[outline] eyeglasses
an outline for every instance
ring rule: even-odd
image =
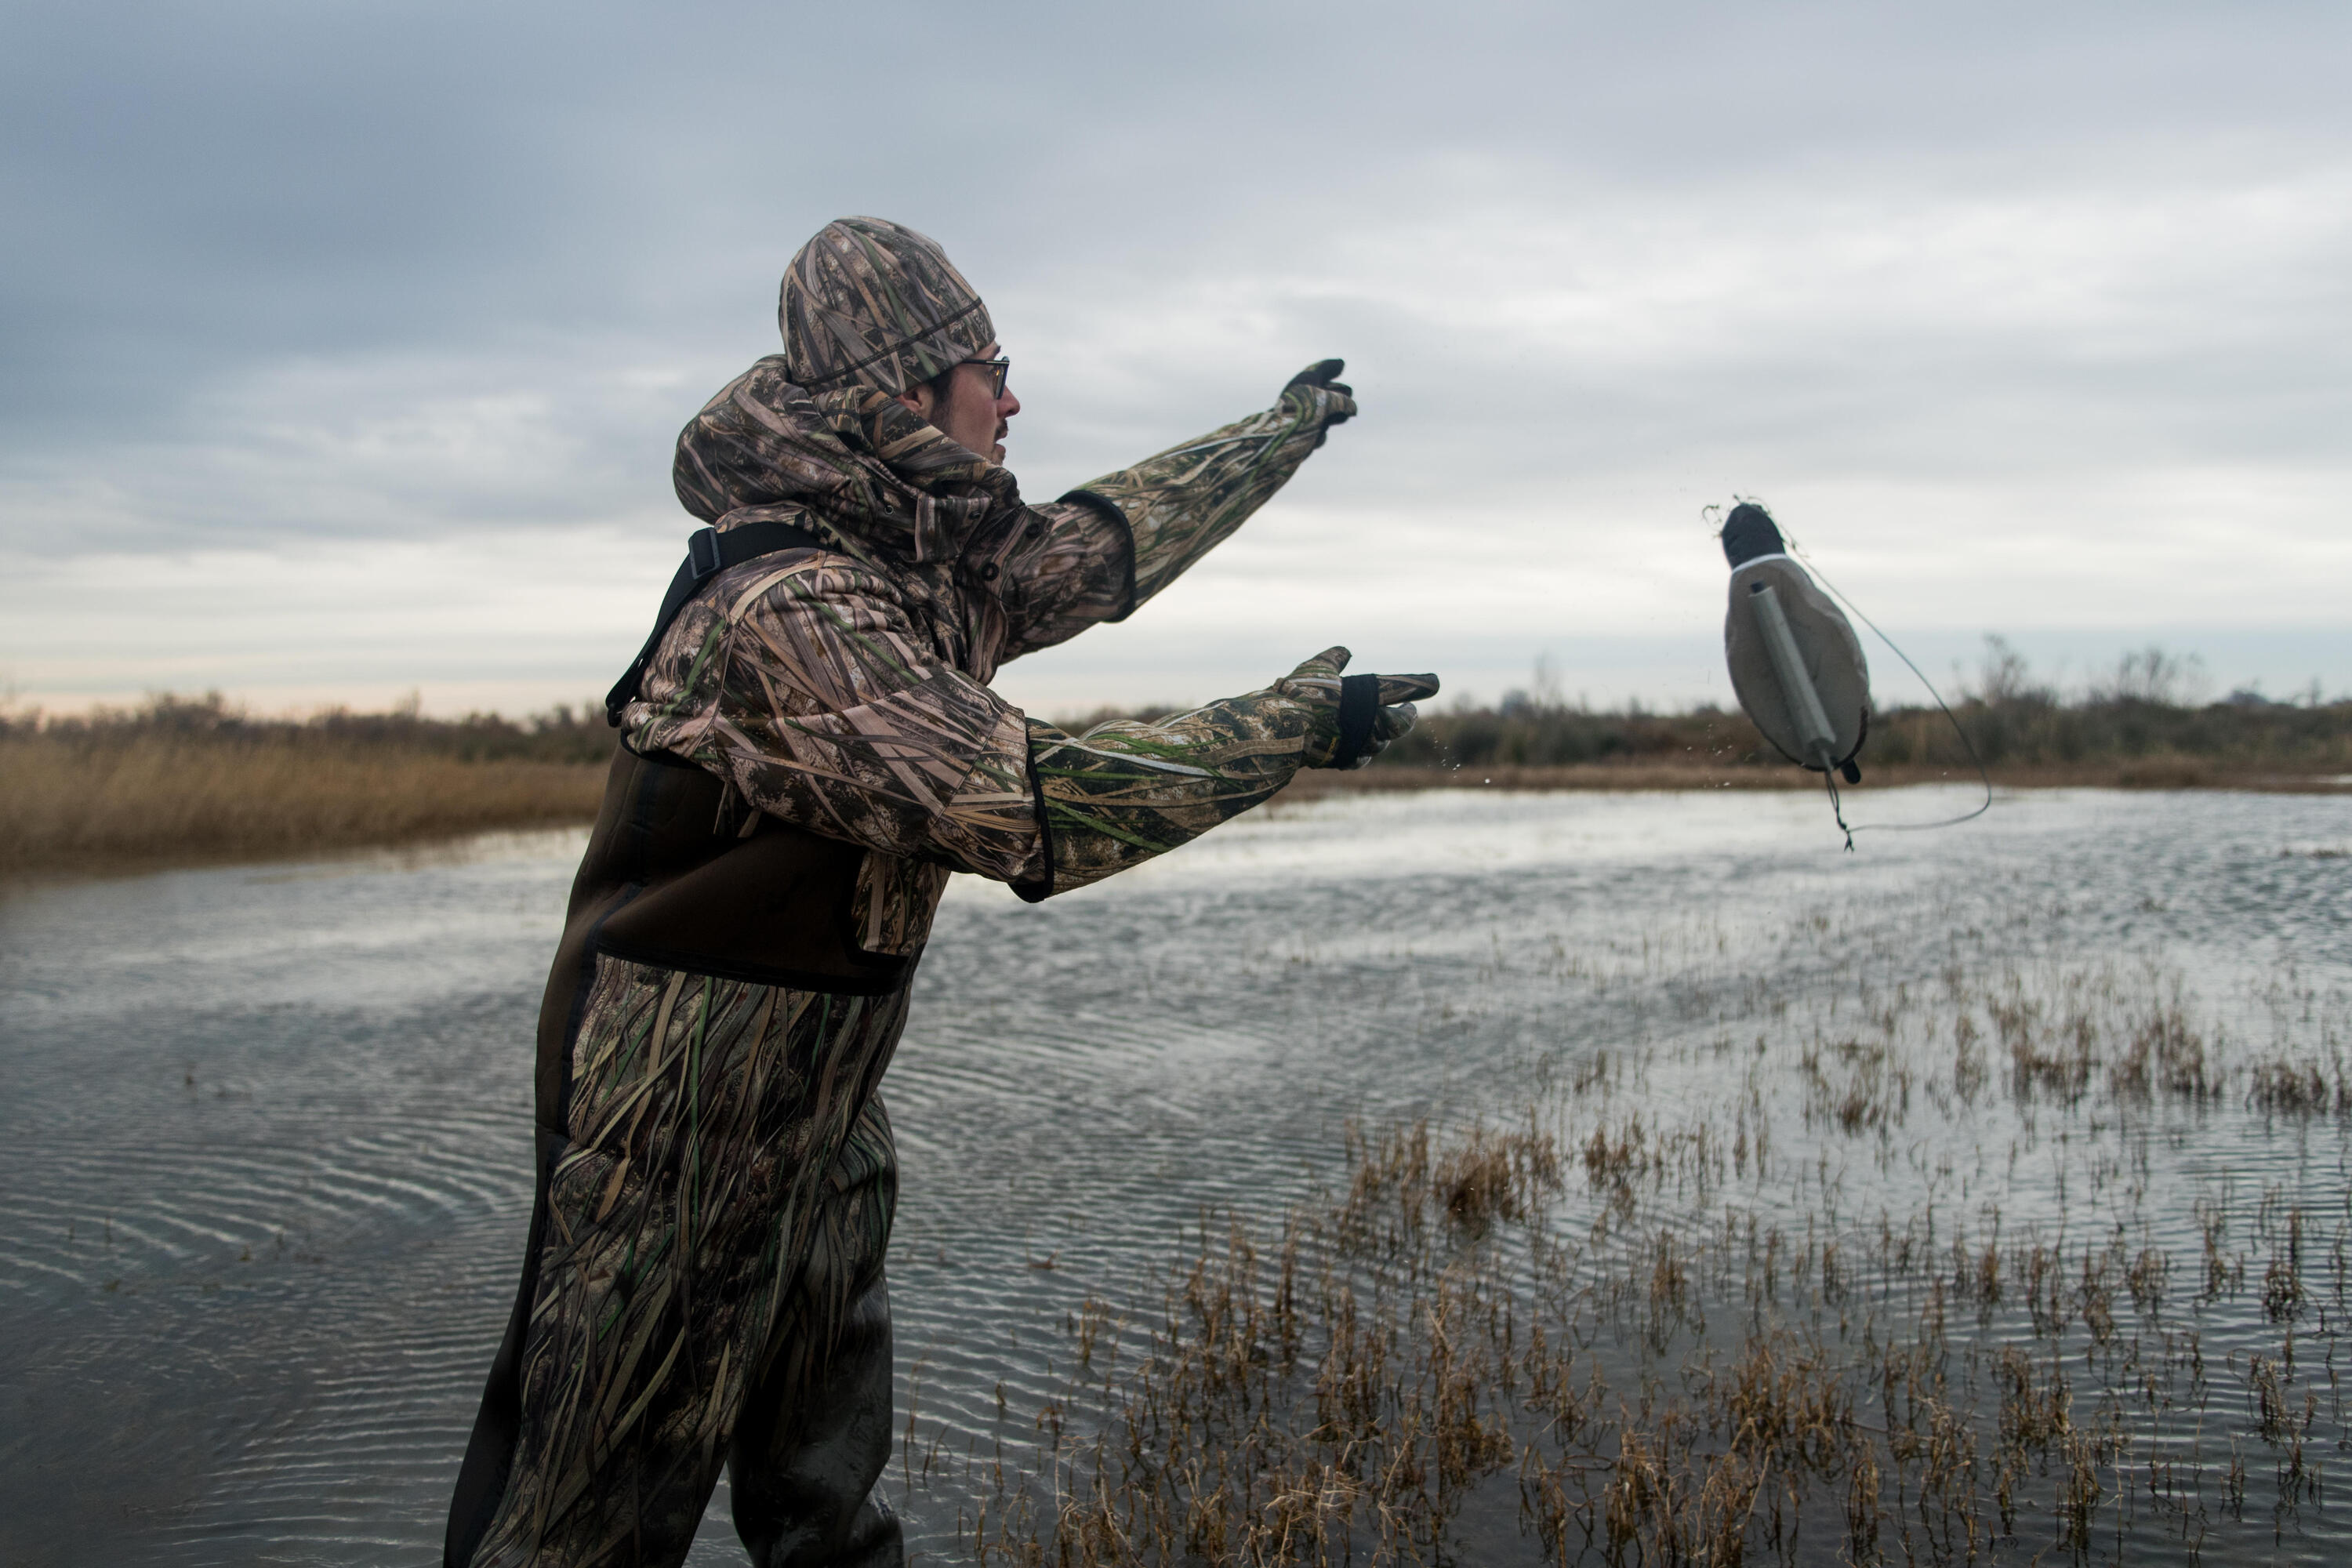
[[[1009,374],[1010,359],[1004,355],[992,358],[971,358],[957,363],[961,364],[974,364],[988,367],[992,371],[992,399],[1000,399],[1003,396]]]

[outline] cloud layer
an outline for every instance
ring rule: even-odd
[[[669,440],[704,395],[773,342],[773,281],[793,247],[838,212],[882,212],[938,236],[990,298],[1024,400],[1009,461],[1043,495],[1264,403],[1299,363],[1345,353],[1366,407],[1261,519],[1137,619],[1007,671],[1007,691],[1043,706],[1212,696],[1333,640],[1491,692],[1548,649],[1593,697],[1709,695],[1721,577],[1700,507],[1758,493],[1883,625],[1947,649],[1991,628],[2057,649],[2161,636],[2210,646],[2219,679],[2352,684],[2337,651],[2352,314],[2352,117],[2333,78],[2352,26],[2336,7],[1024,7],[1006,16],[929,5],[809,16],[777,8],[229,6],[16,11],[0,36],[0,174],[22,239],[0,282],[0,676],[53,706],[159,687],[221,686],[268,705],[422,687],[430,706],[520,705],[598,689],[634,647],[688,523],[667,491]]]

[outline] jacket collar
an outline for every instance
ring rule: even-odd
[[[791,382],[781,354],[761,359],[711,400],[680,435],[673,481],[688,510],[722,530],[759,517],[801,510],[856,556],[921,563],[950,563],[961,557],[990,524],[1022,509],[1017,483],[1009,471],[962,447],[885,392],[856,386],[813,395]]]

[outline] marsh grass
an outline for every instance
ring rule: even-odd
[[[428,755],[388,754],[361,747],[229,748],[147,740],[94,753],[71,753],[53,742],[0,739],[0,875],[83,873],[212,861],[278,858],[362,847],[389,846],[499,829],[577,823],[593,816],[603,789],[604,769],[578,764],[525,762],[469,763]]]
[[[297,857],[364,847],[395,846],[494,830],[581,823],[593,817],[601,795],[611,732],[596,719],[560,710],[520,725],[494,718],[437,722],[407,711],[376,716],[331,712],[302,721],[254,720],[215,698],[192,702],[163,697],[133,712],[100,713],[64,722],[12,721],[0,726],[0,878],[83,874],[204,862]]]
[[[2263,1560],[2328,1541],[2333,1459],[2351,1440],[2337,1384],[2352,1211],[2342,1177],[2351,1108],[2333,998],[2278,980],[2249,1004],[2273,1033],[2264,1051],[2241,1051],[2176,973],[2154,964],[2001,968],[1791,1006],[1759,990],[1743,1015],[1768,1026],[1653,1054],[1580,1061],[1509,1121],[1349,1129],[1341,1175],[1280,1215],[1204,1215],[1155,1299],[1087,1301],[1069,1323],[1076,1369],[1008,1464],[1002,1446],[960,1528],[972,1561],[1013,1564],[1526,1562],[1688,1564]],[[2186,1190],[2162,1175],[2167,1150],[2209,1150]]]

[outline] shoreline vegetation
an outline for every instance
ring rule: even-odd
[[[0,879],[72,878],[226,862],[275,860],[425,844],[486,832],[583,825],[593,819],[614,737],[593,707],[560,707],[519,721],[490,714],[433,720],[411,705],[376,715],[334,710],[299,720],[255,717],[214,693],[195,700],[163,693],[135,708],[66,717],[0,713]],[[2032,682],[2021,659],[1993,640],[1981,681],[1952,710],[1997,787],[2221,788],[2325,793],[2352,784],[2352,700],[2272,703],[2246,692],[2207,703],[2184,696],[2181,662],[2153,648],[2126,658],[2113,680],[2069,699]],[[1496,706],[1433,712],[1367,770],[1303,773],[1276,804],[1356,791],[1461,787],[1524,790],[1820,789],[1822,780],[1775,755],[1743,713],[1706,707],[1683,712],[1595,711],[1543,693],[1512,692]],[[1906,708],[1876,715],[1861,755],[1864,790],[1978,779],[1953,723],[1934,709]],[[1071,727],[1168,710],[1105,710],[1065,721]]]
[[[195,700],[163,694],[137,708],[62,719],[11,717],[0,724],[0,879],[59,879],[209,864],[278,860],[433,843],[485,832],[579,825],[593,820],[613,741],[600,715],[560,708],[519,723],[490,715],[447,721],[422,717],[413,707],[372,716],[334,710],[302,720],[255,719],[215,694]]]

